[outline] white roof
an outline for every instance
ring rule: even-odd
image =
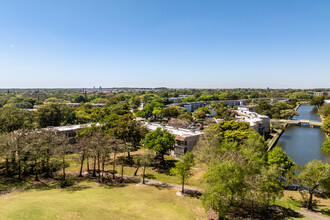
[[[240,121],[249,122],[250,126],[254,127],[255,125],[263,121],[261,118],[253,118],[241,116],[239,116],[235,118],[238,119]]]
[[[238,116],[236,116],[236,119],[240,121],[249,122],[252,127],[261,122],[263,122],[263,118],[264,119],[268,118],[268,116],[258,114],[258,113],[247,111],[241,110],[239,110],[235,112],[242,114]]]
[[[46,129],[52,129],[57,130],[61,132],[66,131],[73,131],[89,127],[93,126],[92,125],[92,123],[88,123],[90,124],[86,124],[70,125],[61,126],[53,127],[49,127]],[[98,123],[94,125],[99,126],[101,125]]]
[[[172,134],[176,136],[184,137],[197,136],[202,134],[202,132],[198,131],[194,131],[187,129],[180,128],[176,128],[171,126],[167,126],[159,124],[153,123],[145,123],[146,128],[153,131],[157,129],[158,128],[162,128],[167,130]]]

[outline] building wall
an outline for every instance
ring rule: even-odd
[[[189,151],[190,152],[193,150],[197,143],[199,138],[199,135],[194,135],[196,136],[185,137],[183,141],[177,140],[174,151],[171,154],[176,157],[179,157],[183,155],[187,152]]]

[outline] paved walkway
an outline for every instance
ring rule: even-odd
[[[297,212],[305,217],[314,219],[319,220],[329,220],[330,218],[326,217],[311,213],[307,212],[299,211],[295,211]]]

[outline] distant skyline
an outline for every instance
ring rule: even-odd
[[[135,87],[152,88],[157,87],[182,88],[330,88],[330,0],[210,0],[206,1],[186,0],[100,0],[96,1],[60,0],[55,1],[33,0],[26,1],[12,0],[0,0],[0,88],[89,88],[101,86],[106,88],[119,87]]]

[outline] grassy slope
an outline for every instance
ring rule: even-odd
[[[149,186],[142,186],[128,185],[124,187],[112,188],[105,186],[101,186],[94,183],[89,183],[83,182],[77,187],[66,189],[32,190],[29,191],[9,194],[0,196],[0,219],[142,219],[207,219],[205,212],[198,199],[186,197],[179,197],[175,195],[175,190],[169,189],[159,189]]]
[[[168,175],[164,173],[159,173],[155,168],[151,167],[147,167],[146,169],[146,173],[147,177],[145,178],[153,179],[169,183],[180,185],[180,181],[179,176]],[[193,169],[192,172],[192,176],[190,176],[186,184],[188,186],[192,186],[192,187],[201,189],[202,183],[202,177],[206,170],[205,165],[204,167],[198,164],[194,167],[201,167],[198,169]],[[65,170],[69,171],[73,171],[77,173],[78,173],[80,168],[80,164],[78,163],[79,159],[77,159],[77,155],[72,155],[68,156],[67,161],[68,162],[70,166]],[[124,167],[124,175],[130,176],[134,176],[133,175],[136,169],[135,167],[125,166]],[[107,163],[106,162],[105,168],[106,172],[108,170],[112,170],[113,166],[111,164]],[[119,175],[121,171],[121,165],[119,162],[116,167],[116,170]],[[141,167],[138,172],[138,177],[142,178],[142,174],[143,170]],[[93,165],[93,161],[90,161],[90,169],[92,169]],[[86,161],[84,164],[83,170],[86,171],[87,167],[86,166]],[[167,156],[165,157],[168,159],[174,159],[174,158]]]
[[[65,190],[52,190],[46,191],[33,191],[35,195],[27,193],[19,194],[15,193],[8,196],[12,203],[12,207],[7,207],[3,201],[4,196],[0,197],[0,213],[4,213],[4,216],[14,216],[19,219],[26,216],[25,207],[30,207],[34,213],[39,213],[38,210],[44,210],[44,206],[37,207],[40,205],[37,200],[43,200],[47,203],[56,205],[56,209],[49,208],[52,212],[50,217],[56,218],[56,211],[63,209],[66,214],[66,218],[59,214],[58,219],[74,219],[74,217],[94,218],[95,211],[100,218],[111,217],[125,218],[129,217],[144,218],[157,218],[166,216],[170,219],[177,218],[180,212],[180,219],[188,219],[194,216],[200,218],[204,217],[204,211],[201,207],[199,200],[188,198],[184,198],[192,200],[195,210],[191,210],[186,212],[182,212],[183,207],[187,207],[183,200],[179,200],[171,190],[160,191],[149,187],[140,187],[134,190],[135,186],[120,188],[104,189],[104,187],[96,187],[88,183],[91,188],[76,192],[72,192]],[[285,196],[275,204],[295,210],[301,210],[299,200],[301,199],[299,193],[294,191],[285,191]],[[154,179],[175,184],[180,184],[178,177],[159,173],[150,166],[147,170],[147,178]],[[197,188],[201,188],[202,184],[202,176],[206,170],[205,166],[200,169],[194,169],[193,174],[189,179],[187,185]],[[67,158],[70,165],[67,169],[68,172],[72,171],[77,174],[79,170],[76,155],[71,155]],[[330,200],[320,200],[320,204],[319,208],[325,210],[330,209]],[[125,166],[125,175],[133,176],[135,169],[134,167]],[[115,197],[115,204],[122,208],[116,208],[109,197]],[[15,205],[15,196],[22,197],[17,205]],[[108,163],[105,170],[111,170],[113,166]],[[143,201],[137,205],[135,201],[143,197]],[[166,207],[167,211],[159,210],[158,206]],[[73,206],[67,205],[73,203],[77,200],[81,201]],[[103,204],[99,204],[99,202],[106,204],[111,207],[102,208]],[[120,173],[121,167],[118,163],[116,170]],[[141,177],[142,169],[138,171],[138,177]],[[33,214],[29,213],[31,218],[37,218]],[[150,209],[144,210],[150,203]],[[22,211],[17,208],[22,206]],[[179,202],[179,208],[177,208],[177,202]],[[168,216],[173,212],[174,216]],[[174,159],[169,156],[168,159]],[[92,169],[92,160],[90,166]],[[86,170],[86,162],[84,168]],[[13,199],[10,198],[13,194]],[[159,213],[159,216],[154,214]]]
[[[300,203],[301,197],[298,191],[291,191],[285,190],[284,195],[284,197],[279,200],[277,200],[275,204],[283,207],[292,209],[294,210],[303,211],[301,208]],[[317,198],[314,197],[315,200],[316,198],[319,202],[318,208],[321,210],[325,211],[328,213],[329,213],[330,205],[330,201],[329,199],[325,199]],[[330,215],[326,214],[321,216],[330,217]]]

